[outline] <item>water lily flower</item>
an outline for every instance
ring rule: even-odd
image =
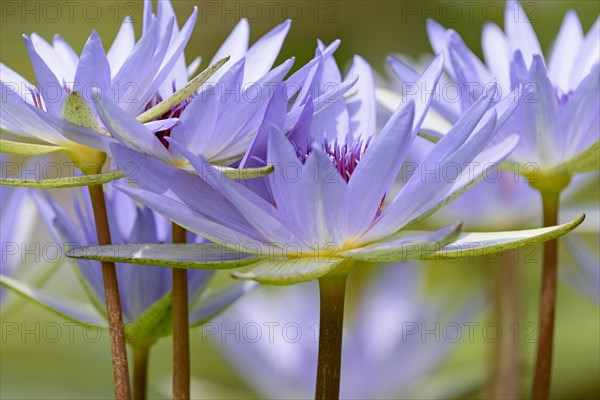
[[[445,338],[431,334],[424,338],[423,329],[435,332],[436,323],[443,327],[465,327],[464,323],[472,320],[481,307],[480,299],[472,299],[456,312],[450,311],[452,306],[435,296],[425,296],[419,288],[423,270],[417,264],[392,264],[382,267],[361,296],[362,301],[345,326],[342,363],[342,399],[388,399],[429,397],[437,393],[444,396],[457,395],[469,389],[460,383],[449,385],[437,384],[432,375],[444,362],[455,346],[454,331]],[[276,399],[304,399],[313,397],[316,370],[319,311],[317,288],[311,282],[283,289],[263,287],[249,295],[202,328],[202,337],[216,344],[227,357],[237,372],[257,390],[261,398]],[[222,334],[226,332],[241,332],[238,336]]]
[[[479,230],[486,230],[523,229],[540,224],[539,206],[539,193],[531,187],[525,178],[510,171],[504,170],[499,167],[488,171],[479,182],[455,200],[438,211],[431,219],[444,224],[459,220],[463,222],[465,228]],[[581,200],[582,194],[589,193],[591,189],[598,180],[598,173],[592,172],[574,176],[570,184],[565,190],[563,196],[563,206],[561,210],[561,220],[571,220],[584,211],[586,219],[578,229],[579,232],[597,232],[599,213],[597,203],[598,199]],[[415,142],[420,141],[419,145],[414,145],[409,156],[411,161],[416,165],[423,160],[434,145],[430,142],[422,138],[416,138]]]
[[[32,241],[35,226],[37,221],[35,207],[26,189],[4,186],[0,186],[0,218],[2,222],[0,226],[0,241],[2,247],[0,265],[0,274],[4,276],[31,281],[39,285],[49,278],[56,269],[62,262],[59,249],[51,243],[43,243],[39,235],[36,236],[37,241]],[[4,312],[14,303],[13,299],[9,298],[6,290],[0,285],[0,308]],[[8,162],[8,157],[4,154],[0,154],[0,163]]]
[[[133,267],[123,264],[116,264],[124,320],[129,326],[126,330],[128,342],[135,346],[148,346],[161,337],[170,335],[171,329],[171,269],[162,267]],[[89,303],[79,302],[56,293],[47,292],[24,281],[2,276],[2,284],[47,309],[77,323],[106,327],[106,310],[100,262],[81,260],[76,260],[76,271],[90,299]],[[111,233],[115,243],[141,242],[146,243],[162,243],[170,240],[170,222],[145,207],[136,205],[129,197],[118,191],[113,190],[107,193],[107,203],[110,221]],[[35,193],[35,199],[44,220],[54,236],[57,244],[64,249],[97,243],[94,223],[91,217],[91,203],[86,191],[81,191],[81,199],[74,198],[75,219],[50,196],[41,197]],[[231,285],[221,290],[210,293],[209,285],[213,271],[189,271],[189,320],[191,326],[197,326],[208,320],[251,289],[253,285]],[[190,237],[191,242],[197,239]]]
[[[570,11],[566,14],[549,57],[544,57],[538,39],[526,14],[518,1],[506,1],[504,32],[492,22],[485,25],[482,36],[482,42],[485,64],[472,53],[455,31],[445,29],[433,20],[427,21],[427,30],[434,51],[446,53],[446,71],[454,83],[459,86],[460,102],[443,95],[436,107],[439,114],[452,122],[456,121],[486,87],[496,82],[504,94],[517,84],[523,84],[525,92],[522,103],[503,129],[504,133],[518,132],[522,139],[510,158],[514,163],[511,169],[536,181],[552,176],[564,186],[572,175],[598,169],[598,144],[600,128],[598,114],[600,103],[598,96],[600,75],[599,65],[600,55],[600,20],[596,18],[596,22],[585,36],[576,12]],[[410,79],[414,73],[410,67],[392,58],[391,66],[401,79]]]
[[[256,159],[261,149],[265,152],[266,146],[260,146],[260,140],[255,139],[260,129],[270,123],[265,114],[269,105],[278,97],[279,102],[295,96],[292,106],[285,115],[285,125],[292,126],[304,112],[307,94],[315,95],[315,102],[323,107],[333,107],[337,99],[352,87],[353,80],[335,82],[335,87],[326,92],[313,89],[317,74],[325,60],[336,50],[339,43],[318,49],[316,57],[283,82],[283,79],[293,66],[293,57],[270,71],[272,61],[264,65],[264,58],[257,58],[256,51],[266,54],[277,54],[289,25],[289,20],[275,28],[251,47],[245,55],[227,69],[228,62],[211,76],[211,81],[218,75],[216,83],[207,82],[193,97],[182,103],[167,116],[176,115],[177,122],[173,126],[155,133],[123,111],[109,99],[103,96],[99,97],[96,105],[101,120],[113,137],[109,138],[100,134],[88,144],[94,147],[94,140],[99,139],[105,151],[109,152],[111,143],[118,142],[130,148],[186,170],[194,170],[189,161],[175,148],[169,145],[169,140],[175,140],[193,154],[199,154],[213,164],[227,167],[232,165],[243,166],[251,165],[251,158]],[[232,41],[247,29],[247,22],[241,21],[216,55],[232,50],[235,55],[240,50],[230,49]],[[248,77],[258,77],[256,82],[247,82]],[[315,112],[315,106],[311,104],[311,110]]]
[[[214,242],[262,258],[249,273],[235,273],[235,277],[273,284],[291,284],[318,278],[357,261],[402,261],[412,257],[434,257],[442,252],[447,256],[488,251],[492,242],[496,251],[519,245],[520,241],[541,234],[546,238],[570,230],[581,222],[581,218],[560,228],[484,236],[473,234],[459,234],[460,224],[454,224],[433,232],[401,231],[408,225],[424,218],[460,193],[487,168],[507,156],[518,143],[516,134],[487,147],[496,132],[518,104],[510,96],[492,106],[487,94],[481,97],[469,111],[435,147],[398,193],[394,195],[389,192],[423,119],[431,98],[419,92],[395,112],[380,133],[364,143],[358,133],[346,143],[338,140],[352,126],[373,126],[375,117],[369,102],[360,102],[359,110],[352,113],[360,124],[313,125],[313,113],[307,113],[287,135],[282,134],[283,128],[272,122],[268,137],[267,163],[274,166],[274,174],[268,178],[268,189],[272,197],[266,198],[227,178],[200,156],[196,156],[170,138],[168,143],[190,161],[198,176],[177,170],[161,162],[120,145],[112,145],[112,154],[118,160],[132,162],[138,169],[129,175],[138,187],[118,183],[116,187],[185,228]],[[422,82],[433,89],[442,69],[442,59],[438,56],[424,74]],[[463,169],[473,165],[472,170],[453,180],[440,178],[439,172],[451,165]],[[102,250],[94,256],[78,249],[70,252],[76,257],[111,259],[111,255]],[[141,264],[157,247],[149,247],[126,259]],[[271,110],[282,110],[279,119],[281,125],[287,102],[275,99],[270,105]],[[202,246],[189,245],[189,255],[202,260]],[[374,98],[374,85],[364,84],[362,98]],[[355,63],[361,77],[369,77],[368,63]],[[335,120],[340,110],[330,106],[321,111]],[[188,267],[205,268],[199,260]],[[453,242],[452,247],[441,250],[444,246]],[[320,142],[332,138],[333,142]]]
[[[136,116],[142,113],[166,79],[170,79],[175,66],[185,64],[183,51],[193,29],[197,15],[197,8],[179,31],[170,1],[158,2],[158,12],[155,18],[151,11],[151,1],[144,2],[144,27],[141,39],[136,43],[131,19],[126,17],[110,49],[106,53],[98,33],[93,31],[79,57],[61,36],[55,35],[52,45],[36,34],[24,38],[37,81],[37,86],[29,82],[4,64],[0,64],[2,79],[0,85],[3,106],[0,116],[0,126],[3,130],[2,151],[14,154],[29,155],[59,151],[68,154],[81,170],[87,163],[104,164],[104,154],[86,146],[78,140],[79,136],[92,135],[99,129],[94,103],[94,91],[98,90],[110,97],[127,113]]]
[[[541,192],[544,226],[557,224],[561,192],[568,186],[573,176],[584,172],[597,171],[600,167],[600,119],[599,115],[600,105],[600,17],[585,36],[577,15],[571,11],[566,14],[549,57],[544,57],[538,39],[526,14],[517,0],[506,2],[504,32],[494,24],[485,25],[482,38],[485,64],[471,52],[456,32],[445,29],[433,21],[428,21],[428,33],[435,52],[444,52],[447,56],[446,71],[461,89],[461,101],[454,106],[454,110],[464,110],[471,101],[472,95],[482,91],[497,79],[501,87],[506,89],[517,84],[523,85],[525,91],[522,102],[498,138],[517,131],[523,138],[505,166],[526,177],[531,186]],[[533,384],[532,398],[548,399],[550,391],[557,274],[557,241],[547,241],[544,247],[540,316],[540,331]],[[401,77],[408,69],[396,62]],[[453,108],[444,103],[445,113],[451,113]]]

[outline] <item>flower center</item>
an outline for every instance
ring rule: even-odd
[[[195,93],[176,106],[170,108],[170,110],[159,116],[155,119],[156,121],[169,119],[174,118],[179,118],[184,110],[190,103],[196,95]],[[171,128],[164,130],[155,132],[156,136],[160,141],[168,150],[169,144],[165,137],[169,137],[171,132]],[[151,100],[146,104],[145,111],[146,111],[152,108],[164,100],[158,91]],[[173,91],[175,94],[176,90],[175,82],[173,82]]]
[[[29,87],[26,87],[32,97],[32,100],[35,107],[43,111],[47,112],[47,110],[44,105],[40,92],[37,87],[33,86]],[[67,83],[63,83],[63,89],[67,94],[71,93],[71,89],[65,84]]]
[[[323,149],[328,156],[338,172],[344,179],[348,183],[353,173],[368,149],[373,136],[369,136],[365,141],[359,136],[357,139],[350,143],[347,135],[344,142],[340,144],[337,138],[331,144],[326,138],[323,142]],[[304,163],[311,151],[310,146],[307,154],[302,154],[304,153],[293,141],[298,157]],[[382,211],[386,196],[386,194],[384,194],[379,205],[377,212],[374,219],[378,218]]]
[[[573,91],[571,90],[565,93],[563,93],[558,89],[556,89],[556,96],[559,108],[562,111],[567,104],[569,100],[569,99],[573,93]]]
[[[332,144],[326,138],[323,142],[322,148],[329,157],[336,169],[346,182],[349,182],[350,178],[369,146],[372,136],[364,140],[360,137],[350,143],[347,136],[343,143],[339,143],[337,137]],[[312,151],[311,147],[308,148],[307,154],[295,143],[293,142],[298,158],[304,163]]]

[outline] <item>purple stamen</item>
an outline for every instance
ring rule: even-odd
[[[28,89],[32,97],[33,102],[35,107],[41,110],[46,111],[45,109],[42,101],[40,92],[34,87],[28,87]]]
[[[184,110],[196,96],[196,94],[194,94],[187,98],[177,106],[173,107],[168,111],[156,118],[156,120],[163,120],[173,118],[179,118]],[[166,130],[154,132],[156,136],[160,141],[168,150],[169,144],[165,137],[169,137],[171,132],[171,128]],[[152,108],[158,104],[163,101],[161,95],[157,92],[154,96],[148,103],[145,108],[146,111]],[[173,80],[172,87],[174,92],[176,92],[176,84]]]

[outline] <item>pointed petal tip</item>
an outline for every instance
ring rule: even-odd
[[[427,18],[426,21],[426,28],[427,30],[432,29],[437,29],[435,28],[442,29],[446,29],[441,24],[434,19],[432,18]]]
[[[292,19],[290,19],[288,18],[280,24],[275,28],[279,28],[283,30],[289,30],[291,27],[292,23]]]

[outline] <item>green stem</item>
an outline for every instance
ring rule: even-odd
[[[551,382],[551,376],[553,341],[556,300],[557,274],[557,239],[543,243],[543,263],[540,308],[539,325],[539,335],[534,378],[532,392],[532,398],[545,400],[549,398]],[[541,191],[543,207],[544,226],[557,225],[560,191]]]
[[[151,346],[140,345],[142,346],[133,346],[134,366],[134,400],[145,400],[146,398],[147,379],[149,355]]]
[[[316,393],[315,398],[319,400],[334,400],[339,399],[343,326],[344,305],[345,297],[346,275],[337,275],[335,276],[319,278],[320,300],[320,314],[318,359]]]
[[[188,288],[187,269],[174,268],[172,271],[173,283],[173,289],[172,293],[173,299],[173,399],[178,400],[188,400],[190,397],[190,370],[188,304]],[[186,243],[186,230],[178,225],[173,223],[172,228],[172,243]]]
[[[110,262],[101,262],[105,293],[112,357],[113,370],[115,386],[115,395],[118,400],[130,400],[131,396],[125,338],[118,284],[116,271],[114,263]],[[111,244],[111,239],[105,201],[104,193],[102,185],[89,186],[89,188],[99,245],[106,245]]]

